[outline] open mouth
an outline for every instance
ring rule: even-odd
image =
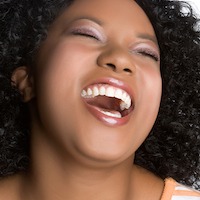
[[[125,117],[131,113],[132,110],[133,112],[134,107],[134,103],[131,97],[125,90],[106,84],[96,84],[94,85],[88,86],[87,88],[83,89],[81,95],[84,99],[85,101],[88,105],[93,107],[104,115],[113,118],[120,119]]]

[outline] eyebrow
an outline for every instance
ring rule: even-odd
[[[103,22],[100,20],[94,17],[90,16],[81,16],[79,17],[78,17],[73,20],[73,22],[79,20],[89,20],[94,22],[101,26],[103,25]],[[152,41],[155,45],[159,47],[156,37],[149,34],[141,33],[143,34],[138,34],[138,38],[145,39]]]
[[[156,37],[149,34],[138,34],[137,37],[142,39],[146,39],[152,41],[154,43],[158,46],[159,46],[157,41]]]
[[[88,16],[81,16],[76,18],[72,21],[83,20],[89,20],[94,22],[101,26],[102,26],[103,23],[101,23],[103,22],[98,19],[94,17]]]

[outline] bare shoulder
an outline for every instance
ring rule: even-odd
[[[16,176],[11,176],[0,179],[0,199],[3,200],[17,200],[19,199],[20,189],[19,191],[20,187],[21,177],[18,175],[14,175]]]
[[[132,185],[132,193],[135,197],[137,193],[137,200],[141,200],[145,199],[152,200],[160,200],[161,197],[163,192],[164,186],[164,180],[147,170],[143,168],[136,165],[133,166],[132,175],[132,181],[131,179]]]

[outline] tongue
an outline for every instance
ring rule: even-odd
[[[119,99],[103,96],[96,96],[98,97],[90,98],[85,99],[87,103],[91,105],[99,108],[106,111],[113,112],[119,112],[119,107],[120,101]]]
[[[103,112],[105,114],[107,112],[111,113],[109,114],[117,115],[121,115],[119,111],[120,110],[119,106],[120,102],[120,100],[115,98],[103,96],[96,96],[98,97],[91,98],[87,98],[85,99],[87,103],[98,108],[98,110]]]

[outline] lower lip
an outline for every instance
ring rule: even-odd
[[[117,118],[108,116],[104,114],[101,112],[100,111],[98,107],[92,106],[88,104],[85,102],[86,107],[93,116],[97,119],[102,122],[106,125],[111,126],[121,126],[127,124],[130,119],[130,114],[128,114],[128,115],[121,118]]]

